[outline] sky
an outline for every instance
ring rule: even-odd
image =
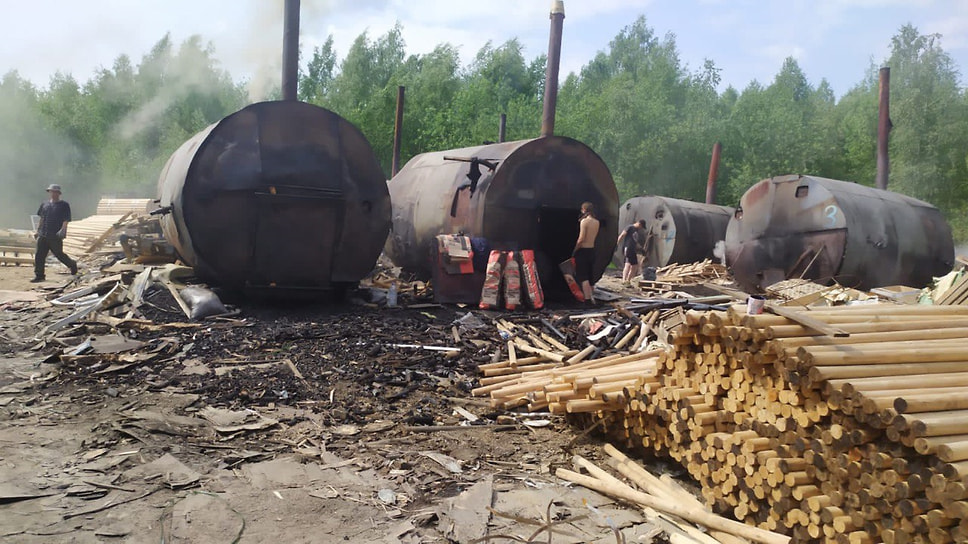
[[[682,63],[695,71],[709,58],[721,69],[722,91],[728,84],[742,91],[753,79],[769,85],[786,57],[794,57],[814,87],[825,77],[839,98],[863,79],[872,61],[878,67],[889,54],[891,38],[908,22],[924,34],[942,34],[941,46],[953,59],[964,87],[968,76],[968,0],[565,0],[561,77],[577,71],[641,14],[657,36],[674,35]],[[0,53],[0,74],[13,70],[43,88],[56,71],[69,73],[82,83],[92,78],[99,68],[109,68],[119,55],[128,54],[136,64],[167,31],[176,44],[195,34],[214,47],[216,57],[235,79],[279,81],[283,0],[45,0],[30,2],[1,1],[5,4]],[[332,34],[339,59],[362,31],[376,39],[399,21],[409,54],[426,53],[445,41],[459,47],[465,65],[488,40],[495,46],[518,37],[529,60],[547,52],[551,0],[302,0],[300,41],[304,60]]]

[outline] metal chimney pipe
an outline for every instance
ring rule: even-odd
[[[716,142],[713,147],[712,154],[707,181],[705,203],[708,204],[714,204],[716,195],[716,186],[722,146],[720,142]]]
[[[879,106],[875,185],[878,189],[887,190],[890,167],[888,150],[889,136],[892,126],[889,113],[890,99],[890,67],[882,67],[879,72]]]
[[[498,142],[506,142],[506,127],[507,115],[503,112],[500,116]]]
[[[293,101],[297,100],[299,41],[299,28],[300,0],[285,0],[284,14],[282,76],[282,99]]]
[[[391,178],[399,172],[402,137],[402,129],[404,110],[405,90],[405,86],[398,86],[395,123],[394,128],[394,136],[391,172]]]
[[[550,14],[551,24],[547,63],[541,134],[542,137],[554,135],[554,130],[558,85],[563,24],[565,16],[563,0],[553,0]]]

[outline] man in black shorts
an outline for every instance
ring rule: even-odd
[[[45,280],[45,262],[49,252],[69,268],[72,275],[77,275],[77,263],[63,252],[63,240],[67,235],[67,226],[71,219],[71,212],[70,205],[65,201],[61,200],[61,186],[56,184],[52,184],[46,189],[50,199],[41,205],[37,213],[40,217],[39,227],[35,235],[37,242],[35,254],[35,276],[30,282],[41,282]]]
[[[640,269],[639,254],[643,252],[646,224],[645,219],[641,219],[625,228],[618,238],[617,244],[623,248],[624,266],[622,280],[625,285],[630,284],[632,278],[640,274]]]
[[[601,224],[594,214],[594,205],[590,202],[584,202],[581,206],[581,213],[579,233],[573,254],[575,259],[575,280],[581,286],[585,300],[594,304],[593,288],[591,282],[594,272],[595,251],[594,246]]]

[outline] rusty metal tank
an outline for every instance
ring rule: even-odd
[[[390,203],[385,176],[367,140],[358,129],[331,111],[298,101],[278,101],[253,104],[211,125],[184,143],[169,159],[158,180],[161,206],[170,213],[162,217],[163,232],[185,262],[194,267],[197,275],[207,281],[234,288],[332,289],[355,283],[371,271],[380,254],[390,226]]]
[[[413,157],[389,183],[393,212],[392,231],[386,245],[386,252],[396,265],[425,277],[430,275],[432,250],[436,235],[458,233],[487,239],[491,249],[534,249],[542,285],[546,293],[566,292],[567,288],[556,265],[571,256],[577,237],[580,204],[585,201],[593,202],[601,227],[596,242],[595,280],[600,277],[609,264],[618,232],[618,197],[615,185],[607,166],[595,152],[581,142],[565,137],[549,137],[422,154]]]
[[[659,196],[648,195],[630,198],[619,209],[619,226],[623,229],[641,219],[646,221],[645,256],[643,262],[645,266],[659,267],[671,264],[686,264],[715,258],[713,253],[716,243],[725,239],[727,226],[733,215],[733,208]],[[622,247],[617,247],[612,261],[619,267],[624,261]]]
[[[789,175],[760,181],[746,191],[726,231],[727,261],[737,281],[748,290],[757,290],[785,279],[802,277],[825,283],[836,281],[842,285],[864,289],[890,285],[925,286],[934,277],[949,272],[952,268],[954,253],[951,229],[937,208],[914,198],[853,183],[811,176]]]

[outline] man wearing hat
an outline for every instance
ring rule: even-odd
[[[77,263],[63,252],[63,240],[67,234],[67,226],[71,219],[71,210],[68,202],[61,200],[61,186],[57,184],[51,184],[46,190],[49,196],[49,200],[41,205],[37,213],[40,217],[39,227],[35,235],[37,239],[37,245],[35,255],[35,276],[32,282],[40,282],[45,280],[45,261],[49,252],[53,253],[55,257],[68,267],[73,275],[77,274]]]

